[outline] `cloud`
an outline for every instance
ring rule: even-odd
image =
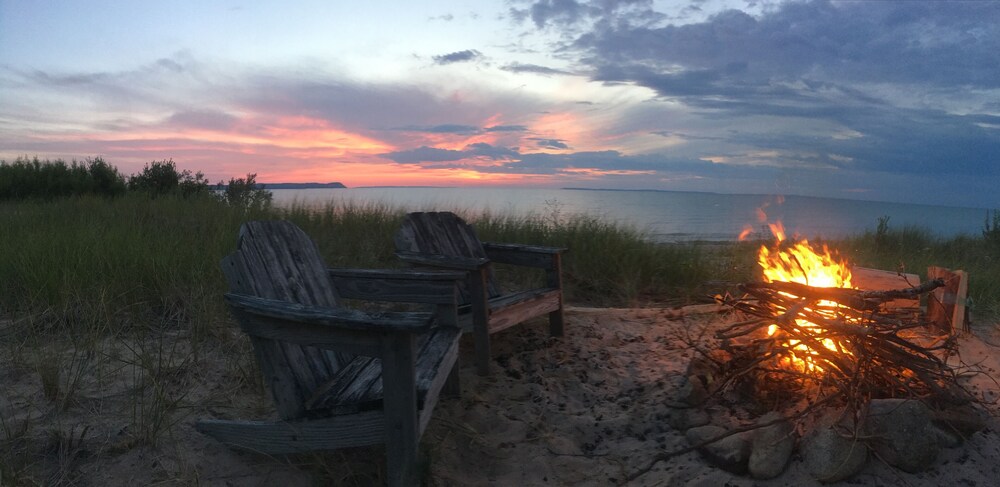
[[[439,125],[423,127],[411,126],[400,128],[399,130],[414,132],[420,132],[440,134],[461,134],[466,135],[479,133],[483,130],[477,126],[457,124],[443,124]]]
[[[747,66],[739,79],[756,81],[793,77],[859,82],[871,81],[992,87],[1000,86],[1000,64],[991,61],[1000,47],[1000,30],[994,24],[1000,17],[1000,6],[992,2],[941,3],[937,2],[846,2],[809,1],[786,3],[771,13],[756,18],[738,10],[723,11],[703,23],[655,27],[603,24],[576,39],[573,46],[582,50],[591,64],[598,66],[604,62],[620,66],[642,66],[661,72],[709,70],[719,71],[733,64]]]
[[[237,117],[221,111],[215,110],[192,110],[188,111],[180,111],[170,116],[167,120],[168,124],[180,127],[202,128],[216,130],[228,130],[233,128],[238,121]]]
[[[528,131],[528,127],[524,125],[497,125],[484,128],[488,132],[521,132]]]
[[[596,22],[605,22],[645,24],[658,22],[666,16],[653,10],[653,0],[618,0],[614,1],[602,0],[588,1],[566,0],[537,0],[522,8],[511,7],[510,14],[513,19],[520,22],[530,19],[535,26],[540,29],[551,27],[570,28],[582,24]]]
[[[556,149],[564,150],[570,148],[564,141],[557,139],[552,139],[532,138],[536,143],[537,147]]]
[[[566,71],[548,67],[532,64],[524,64],[515,62],[506,65],[500,68],[506,71],[517,73],[529,73],[547,76],[556,75],[570,75],[571,73]]]
[[[431,126],[409,126],[397,128],[396,130],[417,133],[440,134],[473,135],[487,133],[511,133],[524,132],[529,130],[527,126],[521,125],[499,125],[484,127],[462,124],[442,124]]]
[[[562,47],[577,54],[584,65],[590,67],[591,79],[612,86],[637,86],[651,89],[656,98],[685,113],[690,120],[713,121],[718,127],[683,139],[688,152],[699,146],[705,156],[712,156],[710,141],[722,141],[715,154],[730,165],[766,163],[770,166],[822,174],[831,171],[881,178],[909,175],[916,177],[1000,177],[1000,168],[994,163],[1000,151],[1000,136],[988,120],[996,116],[995,100],[1000,94],[1000,66],[995,55],[1000,49],[1000,2],[833,2],[820,0],[787,2],[754,16],[738,10],[723,11],[702,22],[683,24],[641,25],[624,22],[596,22]],[[692,129],[661,122],[650,116],[640,125],[650,133],[692,133]],[[546,18],[546,25],[569,17],[554,15]]]
[[[482,55],[478,50],[464,50],[442,55],[435,55],[432,59],[438,64],[443,65],[455,63],[473,61],[482,58]]]
[[[498,147],[485,143],[475,143],[466,146],[463,150],[452,150],[424,146],[414,149],[386,153],[379,155],[398,163],[413,164],[420,164],[457,161],[474,158],[484,158],[492,160],[501,160],[519,156],[518,152],[514,149]]]

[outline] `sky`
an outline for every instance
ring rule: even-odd
[[[9,162],[21,156],[69,160],[101,157],[131,175],[150,161],[173,160],[179,168],[203,172],[211,182],[254,173],[261,182],[341,182],[351,187],[384,185],[558,187],[667,190],[799,195],[991,208],[1000,208],[1000,1],[654,0],[336,1],[193,1],[0,0],[0,158]]]

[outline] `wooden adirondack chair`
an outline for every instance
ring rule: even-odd
[[[561,269],[561,254],[567,249],[515,244],[504,244],[481,242],[470,225],[452,212],[418,212],[408,214],[395,237],[396,254],[404,261],[415,265],[468,271],[467,285],[461,287],[460,325],[474,334],[476,368],[480,376],[489,374],[490,348],[490,335],[534,317],[548,313],[551,336],[562,336],[564,323]],[[546,282],[544,287],[505,294],[493,277],[492,262],[545,269]]]
[[[269,387],[280,419],[269,421],[201,420],[196,429],[229,445],[266,454],[282,454],[386,443],[388,485],[415,485],[414,470],[419,439],[443,388],[457,393],[457,361],[460,330],[457,326],[432,326],[434,312],[393,312],[367,313],[338,306],[339,297],[435,304],[438,317],[454,324],[457,281],[464,279],[464,273],[443,273],[351,270],[327,271],[315,244],[297,226],[285,221],[257,221],[244,224],[239,233],[238,250],[221,262],[232,291],[224,296],[241,327],[250,336],[260,368]]]

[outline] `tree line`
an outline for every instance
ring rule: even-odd
[[[137,173],[125,176],[115,167],[99,157],[67,163],[60,159],[52,161],[33,158],[20,157],[9,163],[0,159],[0,201],[33,199],[44,200],[86,195],[93,195],[115,198],[130,193],[144,194],[150,197],[173,196],[186,198],[201,197],[217,197],[231,205],[245,207],[258,207],[270,205],[271,193],[255,182],[256,174],[247,174],[245,178],[231,178],[227,186],[220,182],[212,186],[202,172],[179,171],[172,160],[153,161],[147,164]]]

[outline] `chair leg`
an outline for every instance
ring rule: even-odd
[[[468,284],[472,311],[473,329],[475,349],[475,360],[477,372],[480,376],[489,375],[490,352],[489,319],[487,284],[487,269],[483,268],[478,272],[470,272],[468,279]]]
[[[456,360],[442,388],[442,393],[452,397],[460,397],[461,393],[460,378],[459,376],[460,364],[458,360]]]
[[[383,405],[385,417],[385,433],[388,481],[388,486],[404,486],[417,485],[418,481],[414,478],[418,456],[419,434],[414,365],[415,357],[415,346],[413,336],[406,333],[396,333],[383,340],[381,357],[383,369]]]
[[[477,374],[481,376],[488,376],[490,373],[490,338],[489,331],[487,326],[475,326],[474,333],[474,344],[475,362]]]
[[[562,306],[560,305],[559,309],[549,313],[550,336],[563,336],[564,332],[564,311]]]

